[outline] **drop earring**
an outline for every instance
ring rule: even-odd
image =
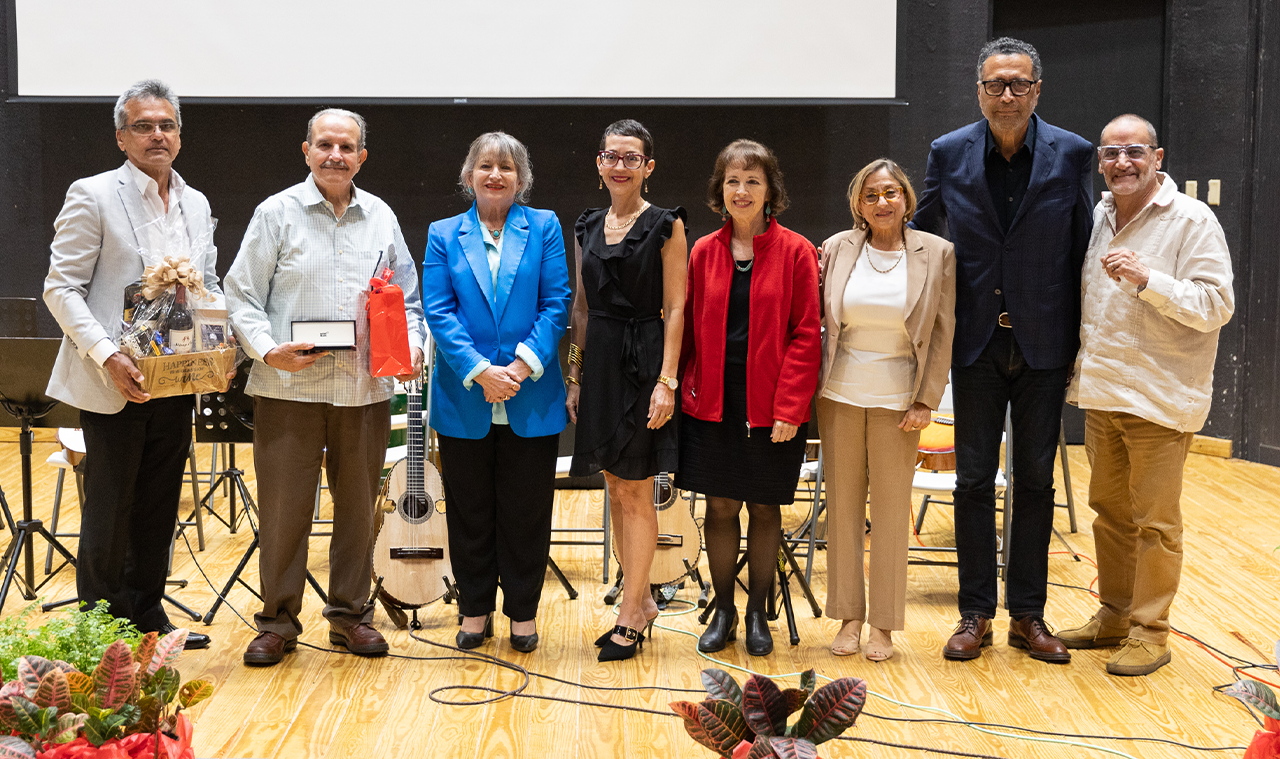
[[[767,218],[771,217],[773,213],[770,205],[767,201],[764,210],[764,216]]]
[[[599,184],[598,189],[603,189],[603,181],[602,176],[599,181]]]
[[[647,178],[644,183],[644,192],[647,193],[649,192],[649,186],[648,188]]]
[[[721,217],[722,221],[727,221],[728,217],[727,212],[727,206],[722,205],[720,212]]]

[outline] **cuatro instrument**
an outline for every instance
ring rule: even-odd
[[[415,609],[449,594],[453,576],[448,545],[446,520],[441,507],[444,500],[442,479],[436,467],[425,459],[426,428],[423,424],[421,383],[407,383],[407,456],[394,464],[375,502],[386,512],[375,545],[373,559],[374,580],[381,578],[381,593],[384,601],[402,609]]]
[[[934,413],[932,423],[921,432],[918,448],[917,463],[918,468],[936,471],[953,471],[956,467],[954,435],[954,416]]]
[[[688,575],[691,567],[697,568],[701,552],[701,533],[692,513],[692,502],[683,497],[681,492],[672,485],[670,474],[663,472],[654,476],[654,506],[657,516],[658,527],[657,544],[650,572],[650,583],[654,585],[670,585],[678,582]],[[614,556],[621,564],[616,541],[614,547]]]

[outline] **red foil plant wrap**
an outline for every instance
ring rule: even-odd
[[[398,286],[388,282],[392,274],[389,269],[382,272],[382,277],[371,278],[366,308],[368,321],[370,372],[373,377],[385,377],[413,374],[413,363],[408,338],[407,320],[403,290]]]
[[[1243,759],[1280,759],[1280,707],[1275,692],[1267,685],[1254,679],[1241,679],[1224,689],[1223,693],[1239,700],[1251,710],[1261,713],[1263,720],[1263,730],[1256,731]],[[1280,666],[1280,640],[1275,645],[1275,659]]]
[[[213,685],[201,679],[182,684],[178,672],[172,665],[184,647],[188,631],[179,628],[160,639],[154,631],[144,636],[133,650],[122,640],[109,645],[91,676],[79,671],[69,663],[28,655],[18,659],[17,678],[0,686],[0,729],[11,733],[0,739],[0,759],[34,759],[46,757],[142,758],[191,759],[191,724],[181,712],[212,695]]]

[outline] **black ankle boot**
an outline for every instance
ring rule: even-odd
[[[750,611],[745,612],[745,645],[748,653],[753,656],[765,656],[773,651],[773,642],[764,611]]]
[[[736,608],[727,610],[716,608],[708,626],[699,638],[698,650],[705,653],[711,653],[723,650],[728,643],[737,640],[738,618]]]

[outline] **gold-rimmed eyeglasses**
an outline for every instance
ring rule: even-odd
[[[164,134],[169,134],[176,133],[179,128],[178,124],[174,121],[165,121],[156,123],[143,121],[130,124],[126,124],[123,128],[131,131],[135,134],[141,136],[146,136],[151,134],[157,129]]]
[[[1140,161],[1147,157],[1150,153],[1158,148],[1154,146],[1143,144],[1130,144],[1128,145],[1104,145],[1098,147],[1097,152],[1100,161],[1108,163],[1116,162],[1122,153],[1131,161]]]
[[[867,205],[877,205],[881,197],[890,202],[896,201],[903,196],[903,188],[896,186],[880,191],[875,191],[867,190],[861,193],[859,197],[862,202]]]

